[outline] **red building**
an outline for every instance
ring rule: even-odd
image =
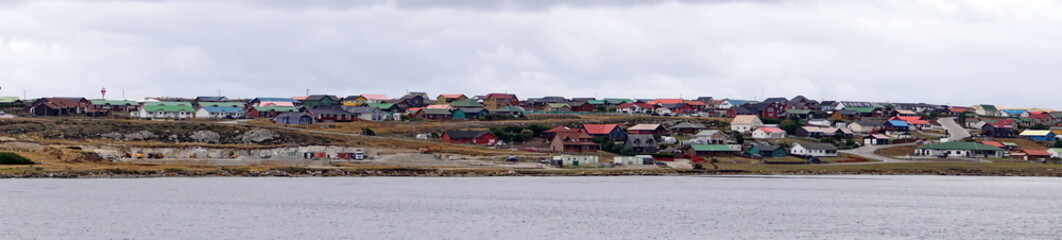
[[[591,104],[587,102],[579,102],[581,103],[570,104],[571,108],[571,111],[578,112],[590,112],[594,110],[594,106]]]
[[[498,137],[489,131],[446,131],[441,137],[441,142],[454,143],[465,143],[476,144],[493,145],[500,141]]]

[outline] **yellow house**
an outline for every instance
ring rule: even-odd
[[[368,103],[381,103],[389,99],[386,95],[378,94],[364,94],[360,95],[355,95],[349,96],[343,99],[342,105],[347,106],[364,106]]]
[[[437,104],[443,104],[450,103],[454,101],[465,100],[469,98],[463,94],[442,94],[437,97]]]

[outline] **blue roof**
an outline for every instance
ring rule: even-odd
[[[901,127],[908,127],[909,125],[905,122],[901,120],[890,120],[888,121],[892,126]]]
[[[1025,110],[1001,110],[1004,112],[1010,114],[1020,114],[1026,112]]]
[[[728,99],[724,99],[729,102],[733,105],[742,105],[746,103],[751,103],[756,101],[748,100],[744,100]]]
[[[255,98],[260,101],[275,102],[296,102],[291,98],[280,98],[262,97],[258,97],[260,98]]]
[[[244,112],[244,109],[235,107],[220,107],[208,106],[202,108],[209,112],[215,112],[236,113],[240,113]]]

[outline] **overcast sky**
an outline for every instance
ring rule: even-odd
[[[663,98],[708,96],[744,99],[802,95],[821,100],[855,100],[934,103],[964,105],[991,103],[996,105],[1062,108],[1056,94],[1062,85],[1062,8],[1058,1],[605,1],[581,1],[572,5],[550,0],[504,1],[190,1],[0,1],[0,95],[20,97],[25,88],[30,96],[83,96],[98,99],[100,88],[107,87],[110,98],[128,97],[216,95],[217,90],[229,97],[294,96],[306,93],[345,95],[380,93],[395,97],[407,91],[425,91],[434,96],[441,93],[484,94],[490,92],[514,92],[521,98],[546,96]]]

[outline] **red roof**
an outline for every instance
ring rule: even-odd
[[[624,108],[630,108],[633,106],[637,106],[640,108],[647,109],[651,109],[656,108],[656,106],[651,104],[643,103],[625,103],[618,106],[616,107],[621,109]]]
[[[672,104],[683,103],[686,101],[682,99],[656,99],[655,103],[664,104]],[[653,101],[649,102],[652,103],[653,103]]]
[[[460,97],[464,95],[462,94],[440,94],[445,98],[458,98]]]
[[[584,123],[583,128],[588,134],[594,134],[599,135],[604,134],[608,134],[612,132],[612,130],[618,128],[618,124],[585,124]]]
[[[1052,115],[1043,113],[1042,112],[1038,114],[1030,114],[1029,118],[1042,120],[1049,119],[1053,117]]]
[[[774,133],[785,132],[785,131],[779,128],[775,127],[762,127],[757,129],[768,133]]]
[[[487,99],[500,99],[513,100],[517,100],[517,98],[514,94],[500,93],[490,93],[484,98]]]
[[[890,120],[900,120],[913,125],[922,125],[929,124],[929,122],[925,120],[924,121],[921,117],[915,116],[898,116],[890,118]]]
[[[690,101],[685,101],[683,102],[689,105],[696,106],[706,106],[705,102],[692,100]]]
[[[1006,147],[1001,143],[996,141],[982,141],[981,143],[985,145],[988,145],[1002,148]]]
[[[954,107],[948,107],[948,111],[951,112],[957,113],[962,112],[968,112],[973,110],[972,108],[966,107],[956,107],[952,106]]]
[[[1027,155],[1032,156],[1050,156],[1051,154],[1046,150],[1023,150]]]

